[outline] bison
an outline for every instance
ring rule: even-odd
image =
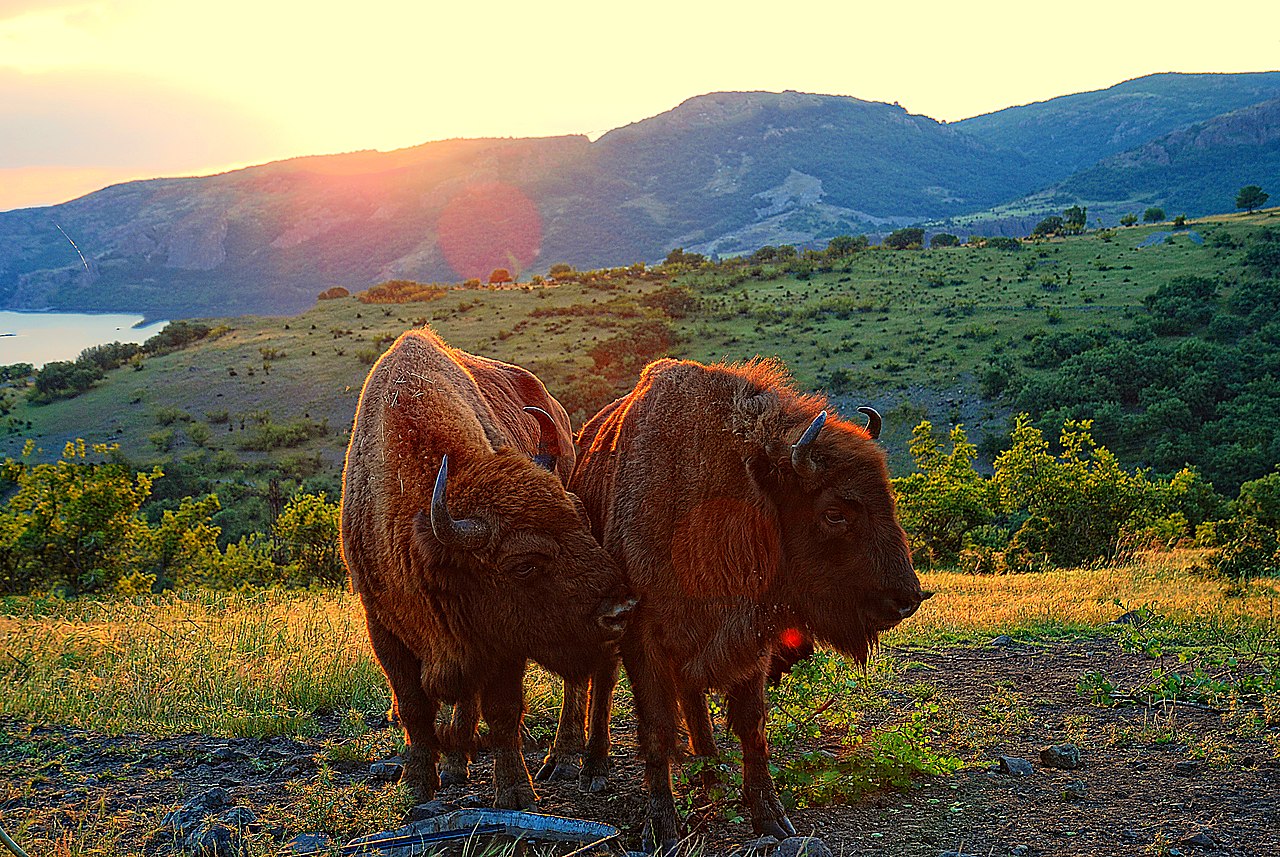
[[[880,634],[914,613],[924,598],[896,512],[883,449],[875,442],[881,419],[868,407],[869,431],[829,413],[824,398],[797,393],[778,362],[758,360],[744,364],[707,366],[691,361],[659,360],[644,370],[635,389],[597,414],[579,435],[581,453],[569,486],[586,504],[597,537],[620,563],[639,602],[624,635],[620,651],[633,689],[649,801],[644,836],[646,847],[671,848],[679,832],[669,773],[680,716],[684,715],[696,755],[717,753],[706,707],[705,692],[713,688],[726,693],[728,723],[742,743],[744,800],[756,832],[782,838],[794,834],[767,770],[765,680],[771,669],[781,672],[816,639],[864,663]],[[607,758],[607,703],[618,669],[603,662],[593,677],[592,738],[584,771],[584,785],[604,775]],[[566,690],[566,700],[581,704],[583,693]],[[562,722],[581,721],[582,713],[562,714]]]
[[[430,799],[438,788],[436,716],[441,702],[455,704],[455,761],[463,765],[479,709],[489,724],[494,753],[495,806],[526,809],[537,799],[519,747],[524,704],[521,682],[528,658],[573,682],[617,659],[617,645],[631,601],[618,566],[594,539],[583,506],[562,484],[575,459],[566,414],[534,375],[522,369],[450,348],[429,330],[403,334],[372,368],[360,397],[345,464],[341,510],[341,550],[364,609],[371,645],[388,679],[407,744],[402,778],[421,799]]]

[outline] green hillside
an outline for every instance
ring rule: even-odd
[[[1037,168],[1044,184],[1059,180],[1094,163],[1193,124],[1280,96],[1280,71],[1239,74],[1154,74],[1130,80],[1102,90],[1073,94],[978,116],[954,123],[957,128],[990,145],[1012,149],[1022,154]]]
[[[161,462],[168,475],[156,485],[161,500],[216,487],[229,508],[238,490],[264,512],[270,480],[333,489],[359,390],[369,365],[396,334],[425,321],[457,347],[527,366],[538,373],[579,422],[631,383],[646,360],[664,353],[706,360],[740,360],[760,354],[778,356],[790,366],[802,387],[826,390],[846,413],[870,403],[886,414],[886,441],[898,472],[907,470],[906,440],[921,417],[943,426],[963,422],[989,458],[1008,434],[1008,415],[1019,406],[1060,419],[1059,404],[1027,393],[1063,384],[1057,373],[1071,356],[1151,323],[1145,300],[1179,277],[1198,276],[1217,284],[1224,300],[1258,278],[1246,263],[1262,227],[1280,225],[1274,211],[1193,221],[1189,232],[1165,233],[1166,226],[1137,227],[1026,244],[1015,250],[968,246],[918,250],[865,249],[840,259],[814,253],[784,259],[599,272],[554,286],[450,290],[431,302],[368,305],[353,298],[323,301],[297,317],[216,319],[229,332],[112,372],[94,388],[74,398],[36,406],[15,390],[7,392],[2,453],[15,456],[29,437],[52,456],[72,437],[114,441],[136,463]],[[1259,436],[1240,479],[1261,476],[1276,462],[1269,427],[1255,423]],[[1130,463],[1151,463],[1149,451],[1120,431],[1117,412],[1110,411],[1101,439],[1118,444]],[[1171,344],[1208,335],[1200,323],[1191,330],[1154,337]],[[1124,412],[1140,417],[1149,402],[1122,402]],[[1278,353],[1273,346],[1254,360],[1262,367]],[[1180,446],[1176,453],[1196,462],[1199,451]],[[1167,456],[1158,462],[1165,471],[1184,463]],[[1088,401],[1077,398],[1070,404],[1088,417]],[[1205,412],[1196,426],[1222,417]]]

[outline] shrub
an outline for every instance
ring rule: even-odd
[[[924,232],[923,228],[909,227],[895,230],[885,237],[883,242],[886,247],[898,250],[922,247],[924,240]]]
[[[348,297],[350,294],[349,290],[340,286],[335,286],[327,289],[318,295],[318,300],[330,300]]]
[[[914,429],[909,447],[917,472],[894,480],[901,523],[910,536],[914,554],[922,565],[955,562],[961,551],[967,531],[994,520],[997,501],[993,486],[973,468],[978,452],[959,425],[950,431],[951,452],[944,453],[940,442],[934,437],[931,422],[923,421]]]
[[[29,460],[35,451],[33,441],[25,444],[22,460],[6,459],[2,467],[3,478],[16,487],[0,515],[0,585],[4,590],[24,592],[34,588],[54,587],[70,594],[111,591],[117,581],[134,571],[147,540],[147,527],[138,512],[150,494],[152,482],[162,475],[160,470],[134,473],[121,464],[108,459],[119,447],[75,441],[67,443],[58,462],[33,464]]]
[[[952,247],[960,245],[960,239],[956,235],[948,233],[937,233],[930,238],[930,246],[934,248],[945,247]]]
[[[1146,209],[1143,215],[1143,221],[1147,223],[1152,223],[1164,221],[1166,216],[1165,212],[1163,208],[1153,206]]]
[[[292,582],[308,585],[314,582],[332,585],[344,583],[347,572],[339,551],[339,505],[329,501],[325,493],[313,494],[300,493],[294,496],[281,512],[273,527],[273,538],[280,547],[286,562],[286,578]]]

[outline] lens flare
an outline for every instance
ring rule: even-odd
[[[520,189],[505,183],[491,182],[470,185],[451,198],[439,215],[437,227],[438,242],[445,259],[460,279],[479,278],[484,280],[496,269],[502,268],[517,276],[539,256],[542,234],[542,222],[536,206]]]

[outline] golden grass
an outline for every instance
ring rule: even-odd
[[[1277,599],[1280,594],[1280,580],[1261,578],[1235,596],[1229,583],[1218,578],[1196,574],[1191,570],[1203,555],[1201,551],[1183,550],[1166,553],[1144,554],[1129,564],[1018,575],[982,576],[940,571],[920,574],[923,588],[937,592],[917,614],[883,638],[888,645],[924,644],[1016,633],[1084,632],[1111,622],[1125,612],[1145,607],[1176,620],[1213,620],[1218,622],[1258,624],[1277,629]]]
[[[40,723],[61,724],[111,734],[127,733],[240,735],[307,734],[317,730],[316,712],[382,712],[390,703],[385,681],[369,647],[359,602],[348,592],[324,592],[231,594],[200,592],[131,600],[78,600],[12,598],[0,600],[0,714]],[[1142,607],[1191,624],[1230,628],[1243,624],[1276,632],[1280,580],[1261,580],[1235,596],[1223,581],[1191,573],[1199,554],[1185,551],[1145,556],[1128,565],[1008,576],[976,576],[945,572],[922,573],[923,586],[938,592],[917,614],[885,638],[887,645],[926,645],[987,638],[1004,633],[1026,636],[1092,633],[1125,612]],[[529,728],[550,737],[560,699],[560,683],[539,670],[531,670],[525,685]]]

